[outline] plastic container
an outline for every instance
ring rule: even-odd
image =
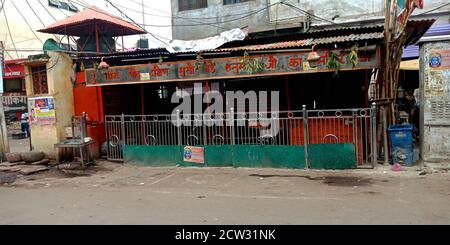
[[[403,125],[391,125],[388,129],[389,134],[391,143],[391,151],[392,157],[394,164],[397,163],[402,164],[408,166],[413,166],[414,156],[413,133],[413,125],[409,124],[405,124]]]

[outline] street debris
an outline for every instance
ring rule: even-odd
[[[26,152],[19,154],[21,155],[21,159],[26,162],[29,163],[37,162],[41,161],[45,158],[45,154],[42,152]]]
[[[21,168],[17,166],[0,166],[0,171],[11,172],[17,172],[21,170]]]
[[[44,154],[34,152],[33,154],[15,153],[9,153],[7,157],[10,161],[1,163],[0,166],[0,179],[5,178],[7,179],[0,180],[0,185],[5,184],[10,184],[14,182],[18,179],[22,177],[31,175],[45,171],[49,171],[50,168],[42,165],[48,165],[52,162],[48,159],[40,159]],[[41,160],[31,162],[27,162],[22,160],[32,160],[35,159],[39,159]]]
[[[5,156],[7,161],[11,163],[20,162],[22,161],[22,158],[20,153],[6,153]]]
[[[392,171],[397,172],[398,172],[402,171],[402,166],[398,163],[394,164],[392,167]]]
[[[10,167],[19,165],[23,165],[26,163],[24,162],[12,162],[14,163],[8,162],[3,162],[5,163],[2,163],[1,162],[0,167]]]
[[[421,167],[423,168],[419,168],[415,171],[419,172],[419,176],[423,176],[432,174],[435,172],[431,169],[426,167]]]
[[[69,178],[80,177],[86,177],[91,176],[90,174],[85,172],[86,171],[80,170],[76,170],[62,169],[64,170],[59,170],[64,173],[64,176]]]
[[[11,184],[15,182],[17,178],[17,174],[7,172],[9,173],[0,173],[0,185],[2,185],[7,184],[7,185]]]
[[[49,159],[43,159],[43,160],[31,163],[31,165],[47,165],[51,162],[50,161]]]
[[[5,154],[5,155],[7,162],[1,164],[0,166],[9,166],[24,165],[28,163],[33,163],[36,165],[48,164],[51,161],[47,160],[48,162],[41,163],[41,161],[45,160],[45,154],[42,152],[24,152],[22,153],[9,153]]]
[[[422,171],[418,174],[421,176],[427,175],[429,173],[426,171]]]
[[[44,171],[46,171],[50,170],[50,168],[43,166],[27,166],[25,167],[20,169],[19,173],[25,175],[29,175]]]
[[[61,164],[57,166],[57,169],[65,171],[63,170],[74,170],[78,168],[79,168],[79,164],[65,163],[67,164]]]

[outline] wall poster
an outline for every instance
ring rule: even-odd
[[[422,67],[424,75],[423,80],[424,103],[425,124],[442,125],[449,125],[450,119],[450,44],[445,42],[437,42],[433,43],[428,43],[424,45],[424,49]]]
[[[40,97],[36,98],[30,98],[29,101],[29,110],[30,120],[33,125],[52,125],[56,123],[56,113],[55,109],[54,98],[52,97]]]
[[[204,148],[205,147],[199,147],[187,146],[185,147],[184,148],[184,155],[183,153],[184,161],[187,162],[196,163],[200,164],[204,164],[205,163]]]

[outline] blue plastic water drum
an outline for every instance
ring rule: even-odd
[[[391,153],[394,163],[398,163],[403,164],[407,166],[412,166],[414,159],[413,130],[413,126],[410,124],[405,124],[403,125],[391,125],[388,129],[389,134],[391,143]]]

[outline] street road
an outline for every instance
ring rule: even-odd
[[[63,173],[53,171],[19,180],[8,186],[0,187],[0,224],[450,224],[450,175],[446,173],[437,173],[421,176],[414,168],[408,171],[397,173],[388,169],[320,172],[314,171],[310,173],[304,171],[263,169],[202,169],[156,168],[126,166],[114,163],[103,162],[83,173],[79,172]]]

